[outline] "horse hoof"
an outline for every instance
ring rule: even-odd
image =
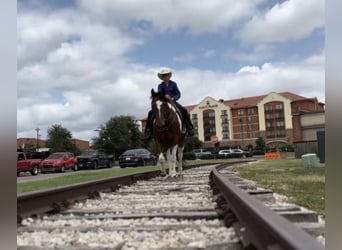
[[[170,176],[166,175],[162,177],[163,182],[164,181],[168,179],[169,177]]]

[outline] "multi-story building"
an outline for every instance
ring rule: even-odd
[[[204,143],[203,147],[212,147],[213,138],[217,139],[220,146],[239,146],[243,148],[249,145],[255,146],[255,142],[258,137],[262,137],[267,144],[280,143],[291,144],[299,140],[303,140],[303,130],[300,123],[300,114],[304,112],[319,112],[324,115],[324,103],[319,102],[316,98],[307,98],[293,93],[287,92],[278,93],[272,92],[266,95],[247,97],[231,100],[216,100],[211,97],[205,97],[199,104],[186,106],[189,113],[195,129],[195,135]],[[146,124],[146,118],[141,120],[143,131]],[[320,128],[324,128],[324,123],[320,122]]]

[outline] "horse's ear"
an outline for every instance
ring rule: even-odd
[[[151,96],[155,96],[156,93],[152,87],[151,92]]]

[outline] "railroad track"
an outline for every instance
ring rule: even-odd
[[[86,249],[102,250],[107,249],[180,249],[184,250],[201,249],[221,250],[226,249],[324,249],[323,245],[316,238],[324,234],[324,227],[315,213],[290,204],[279,204],[272,191],[258,188],[255,183],[241,179],[232,169],[242,162],[237,162],[226,165],[209,165],[185,170],[183,179],[179,180],[169,179],[165,180],[155,172],[140,175],[89,183],[61,189],[23,195],[18,197],[18,223],[17,235],[18,249],[36,250],[63,249],[75,250]]]

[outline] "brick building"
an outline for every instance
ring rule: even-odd
[[[302,127],[303,122],[300,114],[311,112],[321,113],[321,118],[317,122],[316,126],[324,129],[324,121],[321,119],[325,112],[324,108],[325,104],[318,101],[317,98],[307,98],[293,93],[287,92],[278,93],[272,92],[266,95],[255,96],[229,100],[216,100],[211,97],[205,97],[199,104],[186,106],[189,113],[195,129],[195,135],[204,143],[203,147],[213,147],[211,140],[213,136],[217,137],[221,147],[228,146],[240,146],[244,148],[248,145],[255,146],[255,142],[258,137],[263,137],[267,144],[280,144],[278,143],[292,144],[298,140],[302,140],[305,132]],[[146,118],[141,120],[143,132],[146,125]]]
[[[46,141],[41,139],[31,138],[17,138],[17,149],[37,149],[35,148],[41,149],[46,148]],[[90,146],[89,141],[80,140],[80,139],[73,138],[72,141],[76,146],[76,147],[82,151],[91,149],[90,148]]]

